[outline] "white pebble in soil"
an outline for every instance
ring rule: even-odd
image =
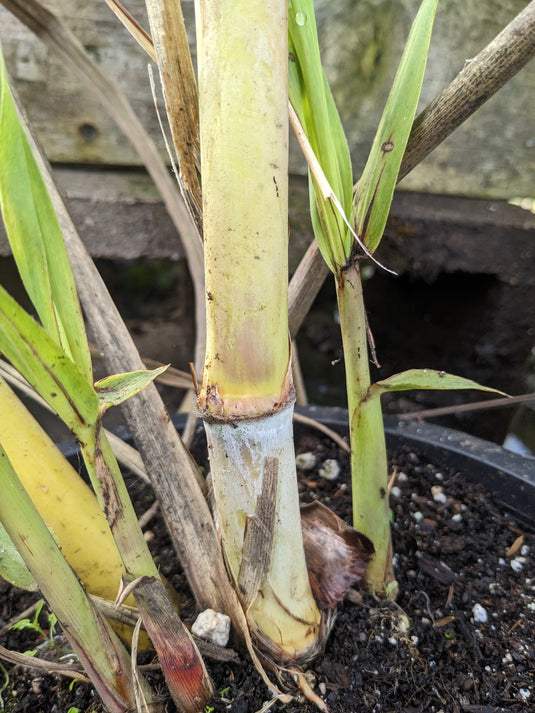
[[[431,486],[431,492],[434,502],[442,504],[447,502],[448,498],[444,492],[442,486]]]
[[[191,628],[192,633],[196,636],[202,639],[222,647],[226,646],[228,642],[230,633],[230,618],[226,615],[215,611],[210,608],[199,613]]]
[[[510,565],[512,569],[516,572],[518,572],[522,571],[527,561],[527,558],[522,556],[518,556],[511,560]]]
[[[297,469],[306,472],[311,470],[315,467],[317,462],[317,458],[315,454],[311,452],[305,452],[297,455],[295,460]]]
[[[472,612],[473,618],[475,623],[486,623],[488,620],[488,614],[485,608],[481,604],[477,603],[472,607]]]
[[[327,480],[335,480],[339,476],[340,472],[340,467],[338,462],[334,459],[328,459],[323,462],[322,466],[319,470],[319,475],[323,478]]]
[[[402,493],[401,489],[397,486],[393,486],[390,490],[390,494],[393,498],[398,499],[400,498]]]

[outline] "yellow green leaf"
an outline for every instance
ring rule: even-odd
[[[484,386],[472,380],[440,371],[429,369],[412,369],[394,375],[386,379],[377,382],[370,387],[369,397],[376,397],[388,391],[400,391],[421,389],[426,390],[452,390],[473,389],[496,393],[506,396],[506,394],[496,389]]]
[[[102,409],[106,409],[114,405],[118,405],[137,393],[164,372],[165,372],[169,365],[150,370],[142,370],[112,375],[104,378],[95,383],[95,389]]]

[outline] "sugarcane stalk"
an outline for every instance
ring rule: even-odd
[[[207,433],[217,519],[228,564],[256,640],[276,658],[300,660],[317,651],[321,617],[310,589],[302,543],[291,419],[295,397],[291,376],[287,312],[287,211],[288,127],[287,104],[287,9],[285,0],[239,2],[198,0],[197,6],[201,149],[206,283],[207,342],[202,386],[197,400]],[[261,557],[254,555],[259,530],[268,542]]]

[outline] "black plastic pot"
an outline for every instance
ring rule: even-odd
[[[490,492],[501,507],[531,529],[535,529],[535,458],[521,456],[508,451],[500,446],[462,432],[432,424],[398,420],[392,417],[385,417],[385,427],[387,446],[391,451],[404,447],[416,452],[438,467],[458,471],[470,482],[480,483]],[[342,433],[348,433],[348,413],[344,408],[312,407],[297,410]]]

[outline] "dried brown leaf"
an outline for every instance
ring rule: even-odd
[[[521,548],[524,543],[524,535],[519,535],[521,536],[517,537],[507,552],[507,556],[510,557],[514,556]]]
[[[364,574],[366,565],[374,551],[373,545],[367,537],[355,530],[328,508],[318,501],[302,507],[301,516],[305,553],[311,586],[319,607],[323,609],[334,607],[339,602],[343,600],[348,589],[361,579]]]
[[[440,618],[433,623],[433,627],[436,628],[441,628],[449,624],[455,620],[455,616],[451,615]]]

